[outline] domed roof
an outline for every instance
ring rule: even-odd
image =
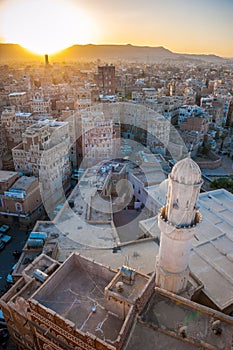
[[[198,184],[202,181],[201,176],[201,171],[199,167],[196,162],[194,162],[190,157],[186,157],[188,158],[183,159],[176,163],[172,170],[171,177],[173,180],[183,184]]]

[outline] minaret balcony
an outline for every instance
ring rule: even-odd
[[[168,221],[167,219],[166,212],[167,207],[166,205],[162,207],[158,216],[158,225],[161,231],[162,232],[170,237],[170,238],[182,240],[188,240],[195,232],[198,226],[202,220],[202,216],[197,209],[194,222],[190,225],[178,225]]]

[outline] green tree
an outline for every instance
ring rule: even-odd
[[[126,93],[125,98],[126,100],[130,100],[132,98],[132,94],[129,92],[130,93]]]
[[[222,150],[224,141],[226,137],[226,135],[222,134],[220,137],[221,141],[220,150]]]
[[[224,177],[226,178],[221,178],[215,179],[215,180],[211,182],[210,187],[213,189],[219,189],[223,188],[227,190],[232,193],[233,193],[233,179],[232,177],[228,178]]]

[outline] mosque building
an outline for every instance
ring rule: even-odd
[[[158,216],[158,226],[161,231],[159,248],[154,269],[151,273],[145,273],[128,265],[123,265],[117,269],[74,252],[63,262],[58,262],[55,257],[44,254],[39,255],[22,272],[21,276],[12,287],[2,298],[0,303],[10,334],[18,349],[39,350],[73,350],[88,349],[107,350],[173,349],[177,350],[216,349],[232,350],[233,318],[218,311],[192,301],[192,297],[201,288],[197,280],[188,272],[193,238],[202,224],[202,217],[199,212],[197,203],[202,182],[200,168],[190,157],[178,162],[174,167],[168,179],[168,188],[166,204],[162,207]],[[102,250],[99,254],[105,254]]]

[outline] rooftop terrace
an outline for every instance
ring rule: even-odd
[[[104,289],[114,276],[115,272],[101,265],[96,264],[88,260],[82,258],[74,253],[54,274],[34,295],[32,298],[49,309],[55,312],[64,318],[69,320],[75,324],[76,328],[84,332],[88,332],[108,342],[113,343],[117,338],[123,323],[123,321],[116,316],[105,309],[104,296]],[[95,309],[93,313],[93,308]]]
[[[187,301],[182,298],[156,288],[155,293],[148,304],[142,315],[142,321],[152,326],[155,330],[154,340],[165,337],[165,343],[167,347],[172,346],[172,349],[193,349],[198,348],[231,350],[232,332],[233,323],[231,318],[218,313],[215,314],[208,309],[197,304]],[[218,319],[222,332],[219,336],[214,333],[211,324]],[[180,336],[180,340],[179,342],[179,330],[181,327],[185,327],[185,337]],[[173,345],[173,341],[177,344],[175,348]],[[183,339],[184,345],[182,345],[182,337]],[[142,334],[142,340],[144,337],[142,332]],[[161,336],[161,329],[163,331]],[[154,347],[148,347],[148,349],[152,348]],[[135,347],[138,349],[141,347]]]
[[[1,170],[0,173],[0,182],[6,182],[14,176],[18,174],[19,173],[11,171],[3,170],[5,171]]]

